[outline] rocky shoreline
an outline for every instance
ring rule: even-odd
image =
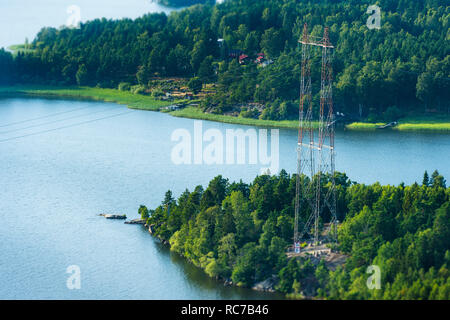
[[[279,280],[277,275],[272,275],[272,277],[265,280],[257,283],[253,286],[252,285],[251,289],[256,291],[265,292],[276,293],[275,286],[278,284]],[[166,245],[170,247],[170,243],[169,242],[154,234],[154,230],[155,224],[147,225],[145,222],[144,226],[149,229],[148,230],[151,235],[154,236],[160,240],[162,244]],[[226,286],[233,286],[234,284],[231,279],[215,279],[222,282]]]
[[[102,216],[106,218],[106,219],[123,220],[127,219],[127,217],[124,213],[123,215],[117,214],[99,214],[99,216]]]
[[[279,277],[275,273],[269,278],[254,284],[250,289],[257,291],[271,293],[276,293],[278,292],[275,288],[279,282]],[[124,222],[125,224],[136,225],[142,225],[148,230],[150,234],[158,239],[162,244],[167,245],[170,249],[170,243],[166,240],[157,235],[155,235],[154,230],[156,226],[155,224],[147,224],[146,219],[137,219],[128,220]],[[110,214],[101,214],[98,216],[102,216],[108,219],[117,219],[121,220],[126,219],[126,215]],[[235,286],[232,280],[228,278],[227,279],[215,278],[220,282],[222,282],[224,286]],[[308,291],[309,294],[303,296],[303,298],[308,299],[315,299]],[[313,259],[317,264],[320,259]],[[339,261],[338,265],[343,263]],[[336,265],[331,268],[335,269]]]
[[[126,221],[123,223],[128,224],[137,224],[144,225],[146,224],[146,220],[144,219],[134,219],[132,220]]]

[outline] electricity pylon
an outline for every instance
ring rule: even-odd
[[[334,229],[333,238],[336,242],[337,231],[336,195],[335,176],[335,120],[333,110],[332,87],[332,52],[334,48],[329,39],[328,27],[324,29],[323,38],[316,39],[308,34],[307,24],[304,24],[302,40],[298,41],[302,44],[302,56],[300,90],[299,124],[297,150],[297,167],[294,233],[294,248],[296,252],[300,252],[300,243],[307,235],[313,239],[313,246],[317,246],[319,242],[319,219],[325,208],[329,209],[331,218],[330,229]],[[321,86],[320,93],[320,105],[318,115],[313,108],[312,99],[311,74],[311,50],[313,46],[321,47],[322,51]],[[299,216],[302,209],[310,215],[299,231]],[[322,190],[322,182],[326,177],[328,181],[325,190]]]

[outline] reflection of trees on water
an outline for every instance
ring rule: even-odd
[[[248,288],[241,288],[234,286],[225,286],[222,282],[209,277],[206,274],[202,269],[188,262],[186,259],[175,253],[170,251],[169,247],[156,239],[153,239],[157,253],[165,258],[170,258],[170,261],[179,268],[184,275],[191,286],[204,290],[213,291],[217,291],[217,298],[224,299],[283,299],[283,295],[263,292],[258,292]],[[148,231],[144,227],[143,230]]]

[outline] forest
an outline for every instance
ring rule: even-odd
[[[445,0],[410,1],[406,0],[323,0],[317,1],[295,0],[228,0],[218,5],[207,1],[170,14],[146,14],[136,20],[126,19],[115,20],[99,19],[81,24],[80,28],[43,28],[28,46],[28,50],[14,55],[4,50],[0,50],[0,85],[21,84],[34,84],[96,86],[104,88],[133,87],[149,88],[154,78],[175,77],[190,79],[193,87],[214,83],[215,91],[201,102],[202,111],[219,114],[235,111],[242,116],[273,120],[294,119],[298,116],[301,50],[298,43],[305,23],[309,24],[311,35],[321,36],[325,26],[329,27],[331,40],[335,47],[333,61],[335,110],[351,117],[371,121],[391,121],[410,113],[449,113],[450,104],[450,63],[449,28],[450,8]],[[375,3],[381,8],[381,29],[370,29],[366,26],[368,6]],[[316,50],[313,54],[312,64],[314,101],[319,100],[320,52]],[[140,94],[145,90],[134,90]]]
[[[275,289],[292,298],[348,299],[450,299],[450,191],[443,176],[436,171],[430,177],[426,171],[421,184],[390,186],[382,186],[378,183],[370,185],[360,184],[350,180],[345,174],[336,173],[338,217],[341,222],[338,227],[338,244],[336,250],[347,257],[346,262],[333,269],[328,267],[323,259],[318,262],[310,258],[287,258],[286,249],[292,242],[296,175],[289,176],[283,169],[277,176],[264,175],[256,177],[253,183],[231,182],[219,175],[210,181],[208,187],[197,186],[192,192],[187,190],[175,199],[169,190],[160,206],[152,210],[141,204],[139,214],[151,227],[154,235],[170,245],[170,249],[204,270],[211,277],[231,282],[235,285],[249,287],[258,282],[274,276],[278,279]],[[365,272],[370,265],[379,266],[381,274],[380,289],[369,290],[366,284],[369,275]],[[329,175],[321,179],[323,193],[329,186]],[[320,223],[321,229],[330,219],[323,215]],[[308,213],[301,211],[301,219],[304,223]]]

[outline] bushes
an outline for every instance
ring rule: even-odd
[[[135,85],[130,87],[130,91],[134,94],[145,94],[146,92],[146,87],[142,85]]]
[[[161,97],[165,95],[164,93],[161,89],[157,88],[151,90],[151,95],[153,98],[157,98]]]
[[[83,86],[88,84],[88,78],[89,80],[88,73],[86,66],[83,64],[81,65],[80,65],[76,74],[76,81],[79,86]]]
[[[196,94],[202,90],[202,82],[198,77],[194,77],[188,82],[188,86],[190,90],[194,92],[194,94]]]
[[[259,112],[255,109],[251,109],[249,110],[245,108],[246,109],[242,109],[240,113],[240,116],[246,118],[250,118],[257,119],[259,114]]]
[[[121,82],[118,86],[118,90],[123,91],[129,91],[131,86],[130,83],[126,82]]]

